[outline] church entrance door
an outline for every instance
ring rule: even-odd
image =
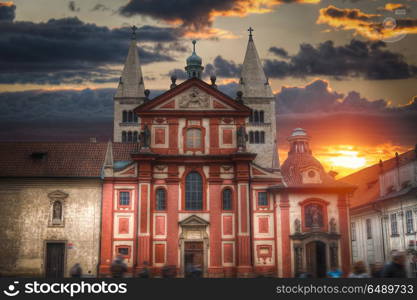
[[[320,241],[314,241],[306,244],[306,262],[308,271],[313,277],[318,278],[322,278],[326,277],[327,266],[326,261],[326,244]]]
[[[47,242],[46,245],[46,255],[45,274],[47,278],[64,278],[64,269],[65,247],[65,243],[57,242]]]
[[[184,273],[186,277],[202,277],[204,268],[204,242],[184,242]]]

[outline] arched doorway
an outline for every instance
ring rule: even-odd
[[[327,259],[326,247],[326,243],[319,241],[312,241],[306,245],[306,264],[308,272],[315,278],[322,278],[326,277],[327,268],[326,257]]]

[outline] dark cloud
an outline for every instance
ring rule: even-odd
[[[396,53],[386,49],[386,45],[383,41],[371,42],[369,41],[365,42],[353,39],[349,44],[340,46],[335,46],[332,40],[321,43],[316,47],[310,44],[301,44],[298,53],[289,57],[289,61],[282,61],[275,59],[269,59],[264,61],[265,70],[269,77],[281,78],[289,76],[298,77],[314,76],[319,75],[332,76],[336,78],[345,77],[361,77],[372,80],[395,79],[403,79],[417,77],[417,66],[407,63],[402,54]]]
[[[71,1],[68,3],[68,7],[70,11],[75,12],[79,12],[80,10],[79,6],[78,8],[77,6],[75,2],[76,1]]]
[[[239,76],[241,65],[236,64],[234,61],[224,59],[224,58],[219,55],[214,59],[212,64],[207,64],[205,68],[205,73],[208,75],[215,75],[219,77],[231,78],[235,78],[239,77]]]
[[[269,52],[270,52],[282,58],[289,58],[288,53],[285,49],[273,46],[269,48]]]
[[[13,21],[15,17],[15,13],[16,7],[13,3],[9,2],[0,2],[0,22],[11,22]]]
[[[401,106],[390,106],[388,100],[382,99],[370,100],[362,96],[356,91],[351,91],[346,95],[332,90],[327,81],[321,79],[317,79],[303,87],[282,87],[281,91],[276,94],[277,104],[277,109],[279,114],[321,113],[337,113],[341,112],[360,113],[366,114],[373,113],[373,114],[400,113],[417,111],[417,96],[411,99],[408,104]]]
[[[85,23],[77,18],[66,18],[62,19],[51,19],[44,23],[22,22],[8,22],[0,25],[0,83],[37,83],[41,82],[50,83],[65,77],[69,80],[62,82],[76,82],[80,79],[87,80],[90,76],[93,82],[97,80],[107,80],[114,75],[108,65],[122,65],[126,56],[131,34],[131,29],[127,27],[111,29],[93,24]],[[147,43],[138,48],[142,64],[165,61],[173,61],[177,51],[182,53],[186,49],[179,44],[178,39],[181,34],[180,30],[151,26],[142,26],[137,31],[138,41]],[[74,75],[72,79],[68,79],[71,74]],[[11,80],[16,77],[16,82]]]
[[[164,20],[170,22],[180,22],[183,26],[197,30],[207,27],[211,27],[213,20],[213,15],[214,11],[226,13],[234,9],[238,10],[239,8],[235,5],[240,1],[234,0],[200,0],[197,4],[195,0],[172,1],[158,0],[147,1],[137,0],[130,0],[126,5],[120,8],[120,13],[125,16],[132,16],[138,14]],[[241,1],[244,2],[251,2],[249,1]]]
[[[270,1],[248,0],[185,0],[177,1],[155,0],[130,0],[128,3],[120,8],[120,14],[129,17],[139,15],[151,17],[180,25],[188,30],[203,33],[207,28],[212,27],[214,19],[219,16],[245,16],[252,13],[263,13],[272,11],[277,5],[287,3],[311,3],[311,0],[276,0]],[[318,3],[321,0],[317,0],[312,2]]]
[[[343,94],[338,93],[331,90],[327,81],[321,80],[317,80],[303,87],[282,87],[281,91],[276,95],[278,114],[295,113],[305,113],[323,111],[332,111],[338,100],[343,98]]]

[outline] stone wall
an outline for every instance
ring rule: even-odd
[[[65,266],[64,272],[67,277],[72,264],[80,263],[85,275],[96,275],[98,261],[100,233],[101,183],[99,179],[0,179],[0,274],[4,276],[43,276],[45,271],[45,255],[46,241],[66,241]],[[68,195],[63,202],[63,226],[51,226],[52,202],[48,194],[59,191]]]

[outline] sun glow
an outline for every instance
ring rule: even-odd
[[[339,156],[332,157],[329,159],[333,166],[336,167],[341,167],[351,169],[357,169],[365,166],[367,161],[365,157],[360,157],[358,151],[344,150],[340,150],[335,153],[335,154]]]
[[[362,169],[378,163],[380,159],[385,160],[395,157],[395,152],[403,153],[411,149],[410,147],[406,147],[389,143],[384,144],[374,145],[351,145],[347,144],[329,145],[321,146],[315,145],[312,150],[313,156],[319,160],[326,171],[334,171],[338,173],[337,178],[341,178]],[[282,163],[287,156],[287,149],[280,148],[279,153]]]

